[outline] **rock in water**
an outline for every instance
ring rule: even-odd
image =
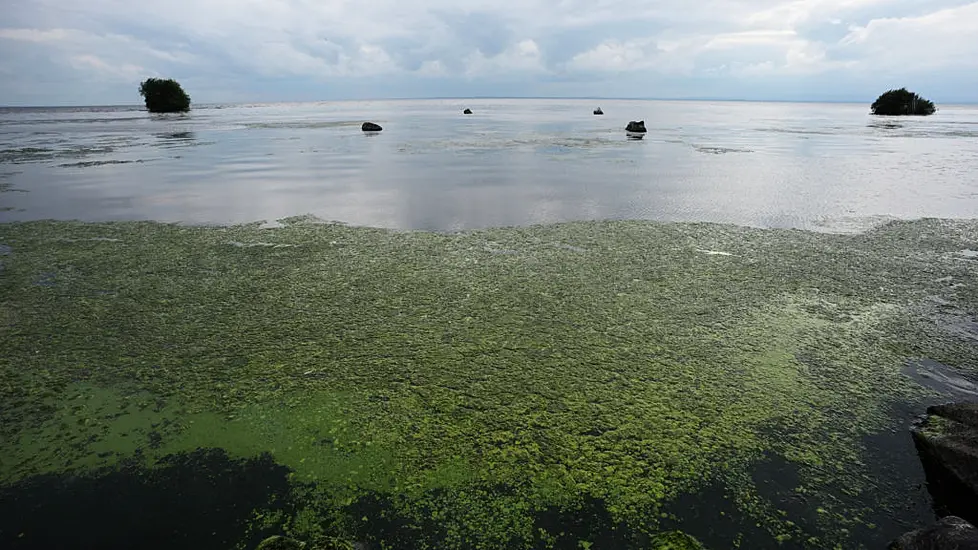
[[[912,430],[912,435],[928,481],[928,487],[939,513],[959,516],[973,523],[978,522],[978,403],[954,403],[928,407],[926,419]]]
[[[472,111],[470,109],[466,108],[465,110],[464,108],[463,114],[467,114],[466,115],[472,114]]]
[[[383,129],[380,125],[370,122],[364,122],[362,126],[362,131],[367,132],[379,132]]]
[[[601,108],[600,107],[596,109],[593,112],[594,115],[602,115],[604,114]]]
[[[639,133],[643,133],[647,132],[645,125],[644,121],[630,121],[626,127],[627,132]]]
[[[291,538],[275,535],[264,540],[257,546],[255,550],[303,550],[307,546],[303,543]]]
[[[954,516],[948,516],[931,526],[907,533],[903,535],[889,546],[890,550],[978,550],[978,529],[961,518]]]

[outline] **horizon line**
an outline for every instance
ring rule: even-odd
[[[202,102],[195,104],[201,106],[295,103],[318,103],[368,101],[393,101],[480,100],[494,99],[505,100],[519,99],[532,100],[600,100],[615,101],[708,102],[753,103],[776,103],[871,104],[872,100],[840,99],[763,99],[704,97],[623,97],[601,96],[499,96],[488,95],[484,96],[437,96],[415,97],[382,97],[360,98],[288,100],[250,100]],[[122,103],[120,104],[70,104],[48,105],[0,105],[0,109],[86,108],[144,107],[144,103]],[[978,105],[978,100],[967,102],[949,102],[944,105]]]

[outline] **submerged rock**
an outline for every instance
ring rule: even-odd
[[[600,108],[596,108],[593,112],[594,115],[602,115],[604,114],[601,108],[599,107]]]
[[[927,409],[928,416],[911,432],[928,480],[928,486],[939,514],[958,515],[971,522],[978,522],[978,403],[955,403],[932,406]]]
[[[973,526],[963,519],[955,516],[948,516],[933,525],[904,534],[889,546],[890,550],[978,550],[978,530]]]
[[[467,108],[463,110],[463,114],[470,115],[468,114],[472,114],[472,111],[469,109]]]
[[[306,547],[305,543],[287,537],[277,536],[272,536],[264,540],[257,546],[255,550],[302,550]]]
[[[627,132],[636,133],[643,133],[647,132],[645,125],[644,121],[631,121],[627,124],[626,129]]]
[[[362,131],[367,132],[379,132],[383,129],[380,125],[370,122],[364,122],[362,126]]]

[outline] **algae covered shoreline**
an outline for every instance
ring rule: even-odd
[[[968,381],[975,373],[978,221],[923,220],[891,223],[862,235],[837,235],[704,224],[588,222],[443,234],[350,227],[294,217],[279,226],[192,227],[152,223],[25,222],[0,225],[0,345],[0,496],[0,501],[26,503],[42,492],[48,509],[66,495],[121,487],[176,514],[182,487],[225,515],[185,514],[185,536],[219,531],[221,540],[179,539],[184,546],[246,548],[266,534],[282,532],[310,541],[367,541],[378,548],[663,547],[682,529],[710,547],[876,547],[919,519],[926,496],[892,473],[905,463],[880,438],[913,448],[900,429],[919,404],[959,389],[921,386],[911,374],[915,364],[934,365]],[[2,516],[0,544],[39,549],[47,535]],[[238,499],[216,504],[203,496],[226,493],[238,486]],[[261,479],[266,491],[240,489],[244,479]]]

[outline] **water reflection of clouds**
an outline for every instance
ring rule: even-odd
[[[151,163],[85,167],[53,174],[47,165],[33,164],[17,182],[32,192],[27,217],[98,219],[153,219],[199,223],[249,222],[305,214],[356,224],[411,229],[447,230],[585,219],[624,218],[721,222],[774,227],[808,227],[820,219],[888,214],[909,217],[925,215],[968,217],[978,216],[978,198],[968,172],[978,148],[958,140],[952,148],[943,140],[875,140],[890,129],[870,128],[862,108],[818,106],[721,105],[715,117],[707,104],[637,102],[602,105],[607,113],[625,113],[624,120],[646,118],[649,131],[644,140],[631,143],[615,117],[593,117],[585,101],[571,110],[566,102],[553,113],[541,102],[512,103],[513,112],[497,114],[490,108],[472,104],[479,116],[465,119],[436,110],[436,102],[366,107],[305,106],[221,109],[209,118],[147,120],[138,128],[127,126],[116,135],[139,137],[130,150],[133,157],[157,158]],[[366,135],[348,124],[331,124],[328,114],[341,122],[357,118],[383,121],[384,132]],[[185,149],[161,160],[147,151],[171,146]],[[937,132],[935,122],[919,121],[919,128]],[[766,131],[783,117],[782,131]]]

